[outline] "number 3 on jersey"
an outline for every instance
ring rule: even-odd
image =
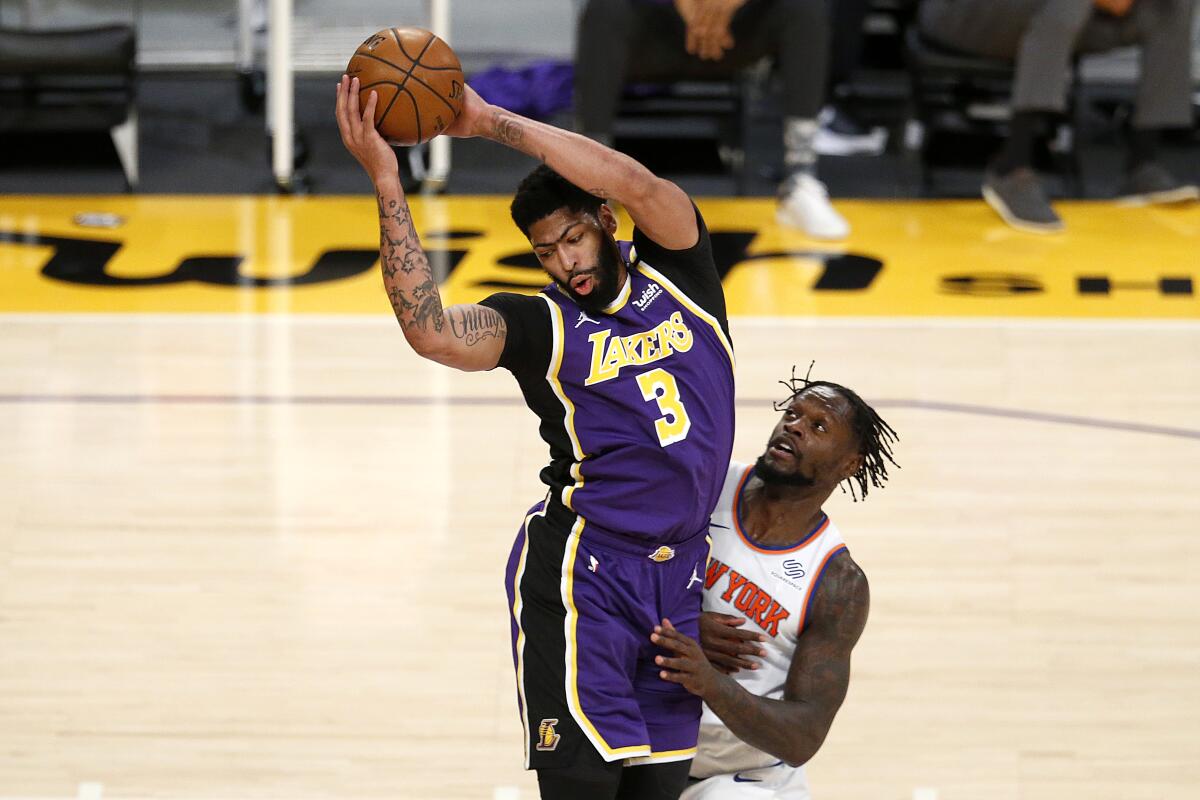
[[[655,427],[661,446],[665,447],[687,438],[692,423],[681,401],[678,387],[674,376],[663,369],[657,368],[637,376],[637,382],[646,401],[655,401],[663,416],[655,420]]]

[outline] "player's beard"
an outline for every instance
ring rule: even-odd
[[[596,265],[588,270],[579,270],[593,272],[593,288],[587,295],[577,294],[568,283],[555,279],[558,286],[585,312],[591,314],[599,314],[612,303],[621,289],[617,282],[622,261],[619,247],[615,240],[608,236],[604,236]]]
[[[769,464],[764,453],[755,463],[755,474],[765,483],[769,485],[803,487],[810,487],[815,485],[815,479],[803,475],[798,471],[787,473],[778,470]]]

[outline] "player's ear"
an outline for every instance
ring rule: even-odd
[[[840,472],[841,480],[845,480],[857,473],[863,464],[864,458],[862,454],[854,453],[846,458],[843,464]]]
[[[598,209],[597,216],[603,229],[611,236],[615,236],[618,227],[618,223],[614,213],[607,203],[603,203]]]

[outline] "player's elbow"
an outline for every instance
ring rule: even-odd
[[[622,195],[619,199],[628,208],[642,208],[653,204],[662,192],[666,181],[656,176],[640,164],[633,162],[626,171]]]
[[[435,333],[428,333],[411,327],[404,330],[405,337],[410,347],[415,353],[423,358],[440,363],[445,363],[450,356],[450,349],[445,342],[445,338]]]
[[[791,738],[784,751],[777,755],[789,766],[794,768],[804,765],[814,757],[820,748],[824,740],[824,735],[815,736],[809,735],[798,735]]]

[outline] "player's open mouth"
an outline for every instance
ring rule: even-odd
[[[571,279],[570,285],[573,291],[581,295],[588,295],[594,286],[594,278],[589,274],[584,274]]]
[[[795,458],[796,454],[795,450],[791,444],[785,438],[779,438],[770,443],[769,451],[777,457]]]

